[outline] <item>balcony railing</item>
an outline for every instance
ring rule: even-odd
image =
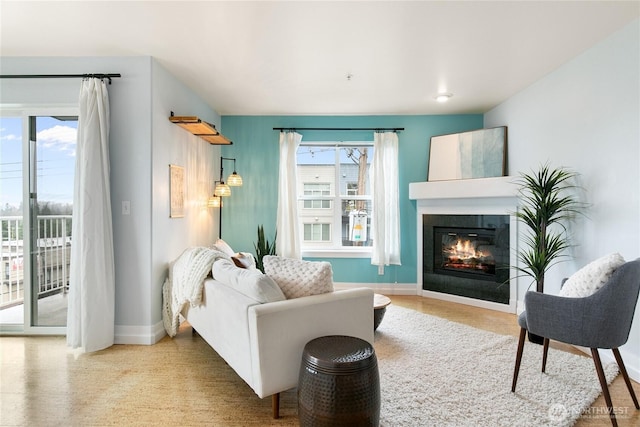
[[[71,245],[71,215],[44,215],[37,218],[37,237],[35,246],[32,250],[34,255],[32,280],[37,282],[38,298],[56,293],[67,292],[69,284],[69,269]],[[24,257],[29,256],[28,249],[25,245],[23,232],[24,228],[22,216],[6,216],[0,218],[0,228],[2,232],[2,239],[0,269],[1,284],[0,289],[0,309],[20,304],[24,302]]]

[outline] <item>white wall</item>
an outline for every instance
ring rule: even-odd
[[[567,166],[578,172],[584,191],[580,196],[589,204],[585,218],[575,222],[571,229],[574,245],[571,259],[552,269],[545,279],[545,292],[556,294],[559,290],[561,280],[592,260],[612,252],[620,252],[628,261],[640,257],[640,23],[636,20],[624,28],[489,112],[485,116],[485,127],[507,125],[509,136],[509,169],[511,175],[529,171],[546,162],[553,166]],[[637,307],[629,341],[621,350],[630,372],[636,380],[640,380],[640,308]],[[518,298],[521,302],[528,287],[519,285]]]
[[[161,322],[162,286],[170,262],[174,260],[189,246],[209,246],[213,244],[218,233],[218,210],[205,207],[209,197],[213,194],[214,180],[218,179],[220,156],[220,147],[212,145],[172,123],[168,119],[172,110],[177,115],[195,115],[220,129],[220,116],[216,113],[197,95],[167,72],[161,65],[154,61],[152,69],[152,114],[153,132],[152,139],[153,177],[150,191],[154,195],[151,212],[154,232],[151,237],[152,263],[152,286],[150,294],[151,304],[155,308],[149,321],[159,327]],[[185,218],[170,218],[169,189],[169,164],[175,164],[185,168]],[[161,337],[165,333],[161,329]]]
[[[16,58],[3,57],[0,66],[1,74],[46,74],[119,73],[123,75],[108,86],[111,116],[110,139],[111,193],[113,221],[116,278],[115,322],[117,343],[152,344],[164,335],[161,322],[161,287],[169,264],[188,246],[210,244],[217,233],[217,217],[197,205],[211,192],[219,161],[219,148],[211,146],[168,121],[170,110],[179,115],[197,115],[220,127],[220,117],[191,90],[168,73],[152,57],[42,58]],[[1,80],[0,104],[77,105],[80,85],[80,79]],[[185,218],[169,220],[168,185],[169,163],[185,166],[187,193]],[[131,215],[122,215],[121,207],[124,200],[131,201]]]

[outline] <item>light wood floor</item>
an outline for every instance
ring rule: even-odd
[[[260,399],[210,347],[185,324],[174,339],[166,337],[154,346],[117,345],[107,350],[76,358],[66,348],[64,337],[0,337],[0,426],[115,426],[132,425],[149,426],[165,425],[256,426],[283,426],[298,425],[295,390],[283,393],[281,399],[281,419],[271,419],[271,398]],[[391,296],[391,303],[501,334],[517,335],[519,329],[514,315],[413,296]],[[613,406],[627,410],[617,418],[620,426],[640,426],[640,411],[636,411],[622,379],[619,375],[611,387]],[[605,405],[601,396],[593,405],[592,416],[579,419],[577,426],[609,426],[609,421],[601,415]],[[559,350],[584,354],[566,346],[552,344],[550,355]],[[640,387],[635,383],[636,394],[640,394]]]

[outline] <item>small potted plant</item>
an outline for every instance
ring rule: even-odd
[[[259,225],[257,231],[258,235],[258,239],[254,246],[256,253],[256,267],[264,273],[263,257],[267,255],[276,255],[276,250],[275,235],[272,243],[269,242],[265,237],[264,229],[262,225]]]

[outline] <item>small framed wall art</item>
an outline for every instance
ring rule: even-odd
[[[169,164],[170,178],[170,218],[177,218],[184,217],[184,168],[180,166]]]

